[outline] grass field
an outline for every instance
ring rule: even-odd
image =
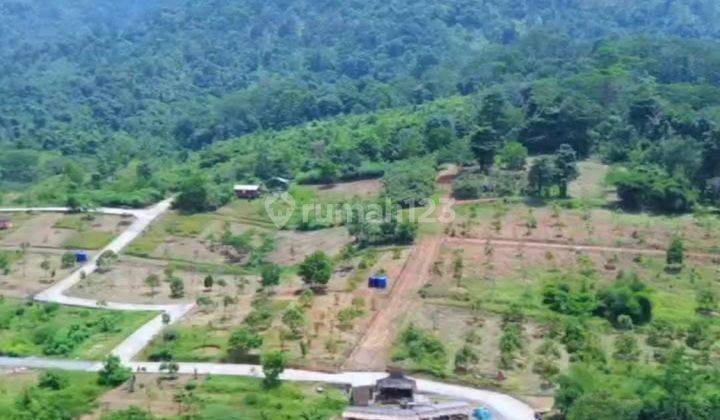
[[[102,396],[99,401],[102,410],[93,414],[93,418],[127,419],[122,412],[130,407],[137,407],[149,411],[158,418],[169,419],[238,420],[260,419],[269,420],[304,419],[320,420],[337,418],[347,404],[347,398],[339,391],[330,387],[319,391],[321,384],[307,383],[284,383],[279,387],[269,390],[263,389],[260,379],[223,376],[207,376],[195,378],[188,376],[181,376],[173,380],[165,380],[160,386],[156,376],[140,374],[137,377],[137,390],[131,393],[124,388],[117,388]],[[179,403],[178,395],[182,395],[185,402]]]
[[[63,247],[67,249],[78,249],[97,250],[103,248],[111,242],[114,237],[113,234],[97,230],[90,230],[88,231],[78,232],[63,243]]]
[[[30,303],[19,300],[2,299],[0,303],[0,354],[12,356],[39,356],[99,360],[103,358],[126,337],[152,318],[154,314],[148,313],[99,310],[70,307],[53,304]]]
[[[63,385],[60,389],[55,390],[38,386],[39,380],[44,372],[27,371],[19,373],[0,372],[0,419],[33,419],[37,418],[50,419],[65,419],[78,418],[93,411],[96,407],[96,399],[108,389],[97,384],[97,374],[80,372],[50,371],[60,378]]]

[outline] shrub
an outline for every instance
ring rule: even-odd
[[[640,282],[636,276],[632,275],[629,277],[620,278],[608,288],[597,295],[600,301],[597,313],[605,317],[616,327],[620,326],[619,316],[626,315],[630,317],[634,325],[643,325],[651,321],[652,317],[652,304],[649,298],[649,292],[644,284]]]
[[[117,386],[125,382],[131,377],[132,373],[131,369],[126,367],[122,366],[120,359],[116,356],[109,356],[105,359],[103,367],[98,373],[98,384],[105,386]]]
[[[430,333],[411,324],[401,334],[399,340],[399,345],[393,355],[393,360],[399,361],[408,359],[414,362],[414,368],[419,371],[430,373],[439,376],[444,376],[448,358],[447,352],[441,341]]]

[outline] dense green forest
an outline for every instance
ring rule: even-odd
[[[269,154],[289,167],[239,168],[225,178],[262,178],[268,175],[295,175],[318,168],[324,156],[348,155],[339,165],[398,160],[417,153],[412,143],[423,143],[420,153],[449,149],[443,129],[462,141],[478,127],[488,125],[475,111],[488,88],[500,92],[509,112],[503,127],[492,127],[498,139],[519,139],[533,152],[553,151],[561,142],[572,142],[582,156],[601,147],[613,160],[641,159],[629,149],[647,150],[645,140],[658,143],[651,153],[662,154],[684,142],[705,142],[712,134],[717,112],[720,55],[717,51],[719,5],[711,1],[651,1],[630,5],[614,1],[520,1],[516,0],[427,2],[395,1],[345,2],[337,1],[221,2],[176,1],[138,2],[84,1],[67,3],[30,0],[2,2],[0,11],[0,146],[6,151],[0,159],[3,184],[12,189],[39,182],[54,194],[30,194],[26,201],[55,201],[72,190],[104,190],[89,196],[100,204],[142,205],[154,200],[177,183],[154,174],[188,158],[201,160],[207,167],[207,151],[196,157],[192,152],[215,142],[255,132],[267,133],[237,143]],[[386,113],[322,124],[326,132],[353,123],[352,137],[372,131],[380,144],[408,143],[410,149],[389,151],[367,139],[357,156],[345,152],[347,145],[329,135],[312,139],[328,148],[308,157],[307,138],[299,144],[292,139],[276,146],[274,138],[312,135],[309,127],[276,134],[271,131],[342,114],[364,114],[401,107],[406,122],[377,130],[367,128]],[[705,181],[717,175],[717,164],[692,156],[682,170],[697,191],[691,199],[708,189]],[[459,95],[463,110],[443,110],[444,98]],[[644,167],[620,181],[647,184]],[[666,178],[674,177],[678,164],[651,170]],[[289,162],[281,157],[292,147],[303,152]],[[457,153],[447,150],[444,159],[456,159]],[[717,193],[718,183],[708,185]]]

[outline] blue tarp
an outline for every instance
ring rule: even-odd
[[[81,263],[85,263],[89,261],[89,258],[87,252],[81,251],[76,251],[75,254],[76,262]]]
[[[388,284],[388,280],[387,276],[381,276],[377,275],[375,276],[371,276],[368,281],[368,287],[371,288],[376,288],[383,289],[387,288]]]
[[[481,420],[491,420],[492,416],[489,410],[486,409],[481,407],[474,410],[473,415],[474,419]]]

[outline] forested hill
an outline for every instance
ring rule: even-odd
[[[284,127],[323,117],[412,104],[451,94],[466,94],[488,84],[512,78],[524,79],[559,71],[574,62],[589,45],[581,41],[638,33],[714,39],[720,32],[720,5],[711,0],[621,2],[614,0],[493,0],[489,1],[455,0],[442,1],[388,0],[342,1],[338,0],[148,1],[83,0],[79,1],[17,0],[0,3],[0,144],[24,148],[58,150],[66,154],[101,155],[108,170],[125,164],[120,157],[185,148],[198,148],[213,141],[262,129]]]

